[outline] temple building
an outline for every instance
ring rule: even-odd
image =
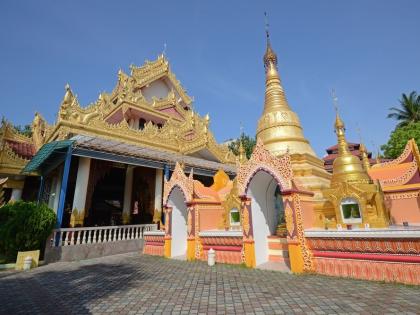
[[[101,93],[95,103],[82,108],[69,85],[65,86],[65,93],[59,109],[57,121],[51,126],[38,114],[34,115],[33,136],[35,149],[39,149],[30,162],[22,169],[25,174],[37,174],[41,176],[40,200],[46,202],[58,213],[58,227],[95,226],[107,226],[125,224],[139,224],[159,221],[162,204],[163,176],[169,176],[177,161],[184,164],[187,170],[194,168],[194,177],[207,184],[217,170],[221,169],[231,176],[235,174],[234,164],[236,159],[226,146],[217,144],[209,128],[210,120],[208,115],[202,117],[192,110],[191,105],[192,101],[171,70],[168,62],[162,54],[153,62],[146,61],[145,65],[141,67],[132,66],[130,75],[119,70],[117,83],[112,93]]]
[[[218,144],[210,130],[209,115],[202,117],[192,110],[192,101],[172,72],[164,55],[140,67],[132,66],[130,75],[119,70],[117,83],[112,93],[101,93],[95,103],[82,107],[68,84],[59,109],[57,121],[50,125],[37,113],[32,124],[32,138],[21,136],[7,124],[2,124],[0,174],[11,182],[0,178],[0,185],[8,185],[5,192],[16,200],[25,194],[25,185],[37,174],[40,179],[37,201],[46,203],[57,212],[57,225],[46,245],[46,261],[83,259],[141,248],[145,254],[190,260],[207,260],[210,249],[215,250],[217,263],[245,264],[249,268],[272,269],[296,273],[309,272],[353,278],[420,284],[420,155],[415,140],[410,140],[401,156],[394,160],[372,165],[371,155],[362,144],[349,144],[346,139],[344,122],[337,111],[334,126],[337,144],[329,149],[329,158],[318,158],[304,134],[299,118],[287,101],[277,66],[277,59],[267,30],[267,42],[263,60],[265,73],[265,97],[263,111],[257,126],[257,144],[248,160],[241,142],[237,157],[226,146]]]

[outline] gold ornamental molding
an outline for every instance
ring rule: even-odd
[[[269,173],[275,178],[280,185],[282,190],[287,190],[292,188],[293,173],[290,156],[287,153],[280,157],[276,157],[264,147],[263,141],[257,138],[257,144],[249,160],[243,164],[239,164],[237,176],[238,192],[240,196],[246,196],[248,185],[256,173],[261,170]]]
[[[193,172],[191,171],[189,177],[186,176],[180,163],[176,162],[175,168],[169,181],[165,180],[164,184],[163,203],[166,207],[167,206],[171,192],[177,187],[180,188],[184,195],[185,201],[186,203],[190,203],[192,201],[193,197],[194,181],[193,176]]]

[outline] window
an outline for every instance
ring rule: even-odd
[[[358,202],[355,198],[343,198],[341,202],[341,212],[344,224],[345,223],[361,223],[362,221],[361,211],[360,206]]]
[[[231,229],[236,229],[240,227],[240,213],[238,209],[236,208],[232,208],[229,213],[230,213],[230,223]]]

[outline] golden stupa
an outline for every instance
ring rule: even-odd
[[[337,136],[338,148],[338,155],[333,164],[333,171],[330,188],[324,189],[323,194],[327,201],[322,208],[316,208],[316,225],[319,227],[332,228],[348,226],[354,226],[360,228],[367,227],[380,228],[388,227],[390,220],[389,212],[385,206],[383,193],[379,184],[373,182],[368,174],[367,170],[369,162],[365,153],[364,162],[350,152],[345,136],[345,126],[337,111],[334,128]],[[361,152],[366,151],[363,146]]]
[[[372,182],[362,164],[359,158],[351,153],[348,147],[345,137],[345,126],[337,111],[334,128],[337,136],[338,144],[338,154],[337,158],[333,161],[333,172],[331,182],[331,187],[337,186],[339,184],[344,182],[349,183],[370,183]]]
[[[264,55],[264,62],[266,77],[265,99],[264,110],[262,115],[259,120],[257,128],[257,138],[261,139],[267,149],[277,156],[282,155],[287,152],[291,155],[292,166],[297,184],[304,189],[314,192],[316,199],[321,198],[321,189],[329,186],[330,175],[324,168],[324,162],[317,157],[309,142],[304,136],[303,131],[298,117],[296,113],[292,111],[287,101],[281,82],[277,67],[277,56],[271,46],[268,30],[266,51]]]

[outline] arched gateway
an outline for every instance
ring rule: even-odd
[[[306,245],[303,233],[302,216],[300,206],[300,194],[306,194],[298,190],[294,184],[290,158],[288,154],[278,157],[273,156],[269,151],[265,149],[261,141],[258,141],[255,149],[249,161],[239,166],[237,178],[238,182],[238,191],[242,201],[241,212],[243,232],[244,252],[244,259],[247,266],[254,267],[278,259],[276,255],[282,247],[287,248],[290,256],[290,264],[293,272],[299,272],[312,270],[310,253]],[[270,244],[276,237],[280,240],[288,241],[286,243]]]
[[[165,257],[175,257],[183,258],[187,256],[188,239],[191,233],[191,210],[189,206],[193,193],[193,181],[192,172],[188,178],[184,173],[179,163],[177,163],[170,180],[165,182],[164,187],[164,196],[165,226],[165,236],[164,253]]]

